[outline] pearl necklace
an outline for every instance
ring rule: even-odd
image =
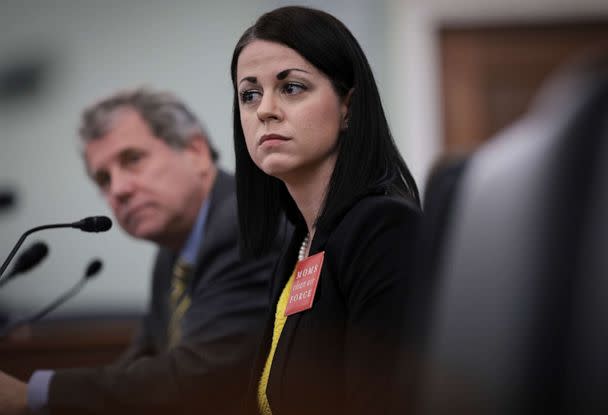
[[[309,233],[307,233],[303,240],[300,248],[298,254],[298,261],[300,261],[304,259],[309,240]]]

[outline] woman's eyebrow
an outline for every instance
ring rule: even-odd
[[[247,77],[245,77],[240,80],[239,83],[240,84],[246,81],[252,83],[257,83],[257,77],[251,76]]]
[[[276,77],[278,80],[282,80],[286,78],[289,74],[292,71],[296,71],[303,72],[308,74],[311,73],[307,71],[302,69],[296,68],[290,68],[279,72],[276,76]]]

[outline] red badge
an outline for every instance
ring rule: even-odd
[[[324,257],[324,251],[316,254],[298,262],[296,266],[296,270],[294,279],[289,296],[285,312],[285,317],[299,312],[311,308],[314,298],[319,279],[320,274]]]

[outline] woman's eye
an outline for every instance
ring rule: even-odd
[[[293,95],[301,92],[307,89],[306,88],[305,86],[297,83],[287,83],[283,88],[283,92],[287,94],[288,95]]]
[[[241,102],[245,104],[253,102],[257,97],[259,94],[259,92],[254,90],[247,90],[241,92],[240,95]]]

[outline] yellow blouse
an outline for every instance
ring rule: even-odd
[[[285,311],[295,274],[295,268],[294,270],[282,291],[277,304],[275,315],[274,327],[271,346],[258,386],[258,407],[261,415],[272,415],[272,413],[266,393],[270,371],[273,359],[280,336],[287,318],[285,315]]]

